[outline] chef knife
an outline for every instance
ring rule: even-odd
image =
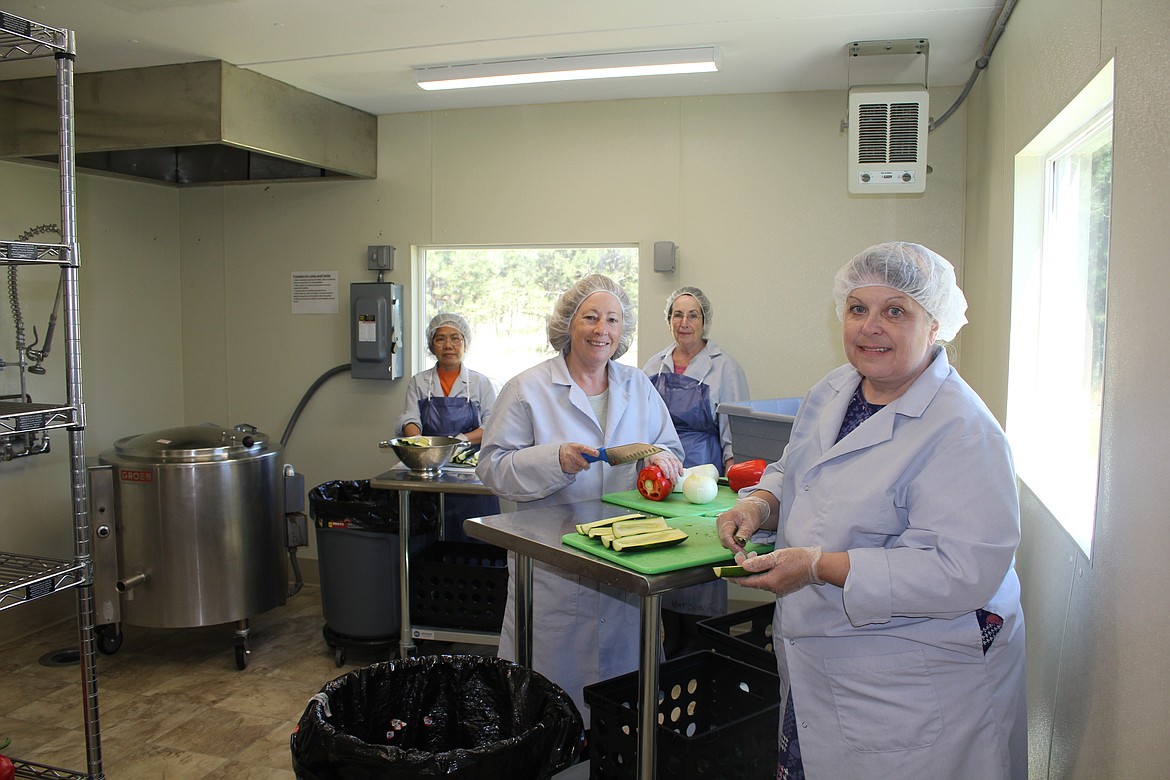
[[[639,460],[655,453],[664,451],[660,447],[645,443],[633,443],[598,449],[598,455],[594,456],[582,453],[586,461],[592,462],[605,461],[612,465],[617,465]]]

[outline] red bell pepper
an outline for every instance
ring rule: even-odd
[[[13,762],[6,756],[0,754],[0,780],[13,780],[15,776],[15,768]],[[0,749],[4,749],[10,744],[11,740],[6,738],[0,744]]]
[[[760,459],[755,459],[732,465],[727,471],[728,486],[732,491],[737,492],[743,488],[753,486],[759,482],[763,472],[767,465],[767,461]]]
[[[657,465],[648,465],[641,470],[638,476],[638,489],[640,494],[647,499],[655,501],[662,501],[670,495],[673,489],[673,482],[662,471]]]

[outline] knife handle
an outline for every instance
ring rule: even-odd
[[[606,452],[606,448],[600,448],[596,456],[585,454],[587,453],[581,453],[583,458],[588,462],[608,462]]]

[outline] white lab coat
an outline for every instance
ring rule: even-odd
[[[631,490],[635,485],[639,463],[612,466],[601,462],[574,476],[561,472],[558,447],[568,441],[598,447],[639,442],[653,443],[682,457],[682,448],[661,397],[641,370],[609,361],[608,425],[603,433],[582,389],[572,381],[563,356],[556,356],[514,377],[503,388],[485,432],[477,470],[478,477],[500,497],[519,502],[522,510],[600,499],[603,494]],[[574,699],[588,726],[589,714],[583,698],[583,686],[638,669],[640,597],[536,562],[533,577],[533,668],[564,689]],[[499,657],[515,660],[514,569],[510,561],[509,591],[499,646]]]
[[[724,462],[733,455],[730,427],[727,414],[717,415],[716,410],[720,403],[731,401],[745,401],[749,399],[749,389],[745,373],[736,360],[723,351],[713,340],[708,340],[704,348],[690,362],[682,375],[694,378],[709,387],[711,416],[718,421]],[[676,346],[672,344],[654,356],[644,365],[643,372],[652,377],[660,373],[674,373],[673,352]],[[717,465],[722,469],[723,463]]]
[[[407,395],[403,413],[397,420],[395,426],[395,435],[401,435],[405,426],[410,422],[420,426],[420,400],[435,397],[445,397],[436,365],[412,375],[407,387]],[[460,369],[460,374],[451,391],[451,397],[465,397],[478,405],[480,425],[485,427],[491,414],[497,395],[495,387],[487,376],[470,369],[463,362]]]
[[[825,551],[849,551],[851,570],[843,589],[832,585],[809,586],[778,600],[773,628],[785,696],[790,680],[804,769],[809,780],[889,777],[966,779],[1025,778],[1027,767],[1023,619],[1013,558],[1020,536],[1016,479],[1006,436],[982,401],[949,364],[944,350],[904,394],[835,444],[841,421],[861,376],[849,365],[836,369],[810,391],[799,411],[783,459],[767,468],[759,486],[780,498],[778,547],[821,545]],[[975,610],[982,607],[1003,617],[1004,626],[985,656]]]

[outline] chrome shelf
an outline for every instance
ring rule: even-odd
[[[76,265],[68,260],[71,256],[68,245],[7,241],[0,241],[0,264],[7,265],[41,264],[52,265]]]
[[[49,778],[53,780],[86,780],[86,775],[69,770],[13,759],[15,770],[15,778]]]
[[[77,562],[44,558],[0,552],[0,611],[40,598],[87,581],[85,567]]]
[[[41,58],[55,55],[69,50],[69,36],[66,30],[45,25],[0,10],[0,60]]]
[[[58,244],[24,241],[0,241],[0,266],[35,265],[60,265],[60,292],[65,318],[65,341],[66,405],[53,405],[0,401],[0,439],[55,428],[68,428],[70,489],[72,499],[74,560],[66,561],[0,552],[0,611],[26,603],[70,587],[76,595],[87,771],[82,773],[13,758],[16,777],[103,780],[96,670],[95,610],[92,583],[88,516],[80,358],[80,329],[76,313],[79,293],[76,202],[74,74],[75,39],[73,31],[38,23],[0,10],[0,61],[53,57],[56,73],[59,141],[58,172],[61,213]],[[23,386],[17,398],[26,398]],[[23,355],[19,370],[24,371]]]
[[[64,405],[0,401],[0,436],[27,433],[68,427],[77,424],[77,414],[73,407]]]

